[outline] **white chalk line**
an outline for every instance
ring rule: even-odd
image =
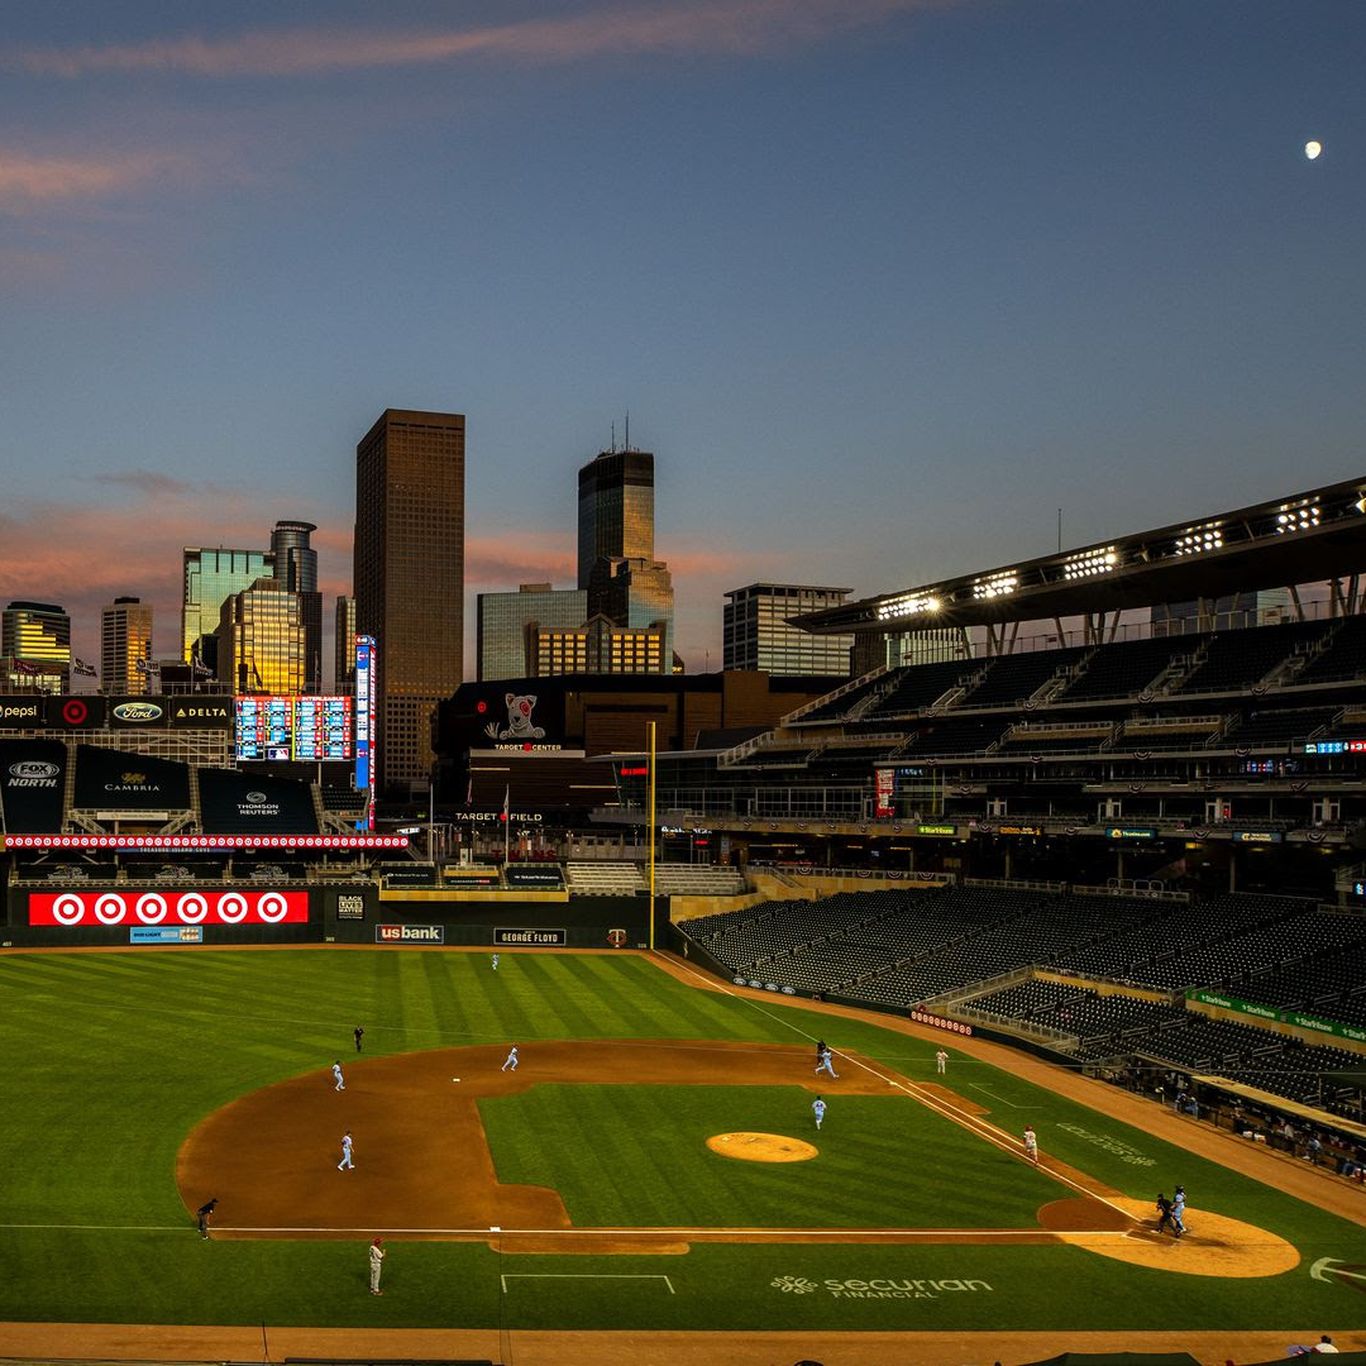
[[[983,1139],[1021,1161],[1029,1161],[1020,1144],[995,1126],[971,1116],[933,1096],[916,1083],[903,1081],[882,1071],[845,1052],[831,1050],[843,1061],[857,1066]],[[699,980],[766,1015],[772,1020],[809,1039],[814,1038],[792,1021],[783,1019],[749,997],[740,996],[726,984],[703,974],[689,963],[678,964]],[[1119,1205],[1053,1168],[1041,1167],[1053,1179],[1082,1195],[1104,1204],[1129,1221],[1134,1217]]]
[[[312,1225],[308,1226],[237,1226],[219,1222],[212,1227],[214,1232],[240,1234],[355,1234],[359,1236],[441,1235],[498,1238],[534,1236],[571,1238],[587,1236],[662,1238],[693,1237],[789,1237],[843,1239],[860,1237],[931,1241],[948,1238],[990,1238],[1008,1240],[1038,1240],[1041,1236],[1123,1238],[1130,1234],[1116,1230],[986,1229],[978,1228],[812,1228],[757,1226],[747,1227],[597,1226],[541,1228],[439,1227],[397,1227]],[[67,1231],[196,1233],[194,1224],[167,1226],[51,1223],[37,1224],[0,1223],[0,1230],[60,1230]]]
[[[996,1093],[986,1086],[976,1083],[968,1083],[972,1088],[977,1090],[990,1097],[998,1103],[1013,1108],[1019,1109],[1028,1107],[1007,1100]]]
[[[663,1280],[670,1295],[677,1294],[669,1276],[657,1273],[640,1274],[608,1273],[510,1273],[501,1275],[502,1293],[508,1294],[508,1280],[525,1279],[618,1279]]]

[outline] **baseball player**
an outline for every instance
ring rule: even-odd
[[[209,1239],[209,1227],[213,1213],[218,1202],[216,1196],[197,1209],[198,1229],[202,1239]]]
[[[1156,1208],[1159,1216],[1155,1231],[1159,1233],[1168,1228],[1174,1230],[1171,1213],[1172,1203],[1161,1191],[1156,1200]]]
[[[819,1094],[812,1103],[812,1108],[815,1119],[815,1126],[818,1131],[821,1129],[823,1120],[826,1110],[826,1102]]]
[[[937,1073],[941,1075],[945,1074],[947,1069],[948,1053],[941,1047],[935,1054]]]
[[[1177,1186],[1174,1192],[1170,1211],[1174,1234],[1178,1239],[1184,1236],[1186,1229],[1184,1222],[1184,1215],[1186,1203],[1185,1193],[1183,1186]]]
[[[342,1141],[342,1159],[338,1166],[338,1170],[354,1170],[353,1151],[353,1141],[351,1131],[347,1130],[344,1135]]]
[[[499,966],[500,956],[498,953],[494,953],[491,957],[492,970],[497,971]]]
[[[815,1072],[818,1074],[823,1070],[829,1074],[832,1078],[838,1078],[838,1074],[833,1071],[832,1052],[829,1047],[825,1047],[822,1051]]]
[[[353,1029],[353,1034],[356,1052],[359,1053],[362,1051],[362,1041],[365,1030],[359,1025]]]
[[[334,1091],[344,1091],[345,1087],[341,1065],[338,1059],[332,1066],[332,1072],[335,1084]]]
[[[514,1044],[510,1049],[509,1053],[500,1071],[516,1071],[518,1064],[518,1047]]]
[[[377,1236],[373,1241],[369,1249],[369,1286],[371,1295],[382,1295],[384,1291],[380,1290],[380,1281],[382,1265],[385,1255],[382,1238]]]
[[[1037,1165],[1039,1160],[1037,1138],[1032,1126],[1026,1126],[1023,1132],[1022,1138],[1025,1154],[1031,1161]]]

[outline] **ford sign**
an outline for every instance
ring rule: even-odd
[[[160,719],[163,714],[162,708],[154,703],[139,702],[119,704],[113,708],[112,713],[116,719],[126,722],[150,722]]]

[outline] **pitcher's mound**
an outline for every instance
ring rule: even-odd
[[[750,1161],[775,1163],[804,1161],[818,1156],[818,1149],[805,1141],[779,1135],[755,1132],[732,1132],[711,1136],[706,1140],[707,1146],[713,1151],[727,1157]]]

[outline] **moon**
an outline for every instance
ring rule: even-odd
[[[1321,154],[1323,150],[1322,145],[1318,140],[1310,140],[1304,144],[1304,154],[1307,159],[1311,161],[1316,160]]]

